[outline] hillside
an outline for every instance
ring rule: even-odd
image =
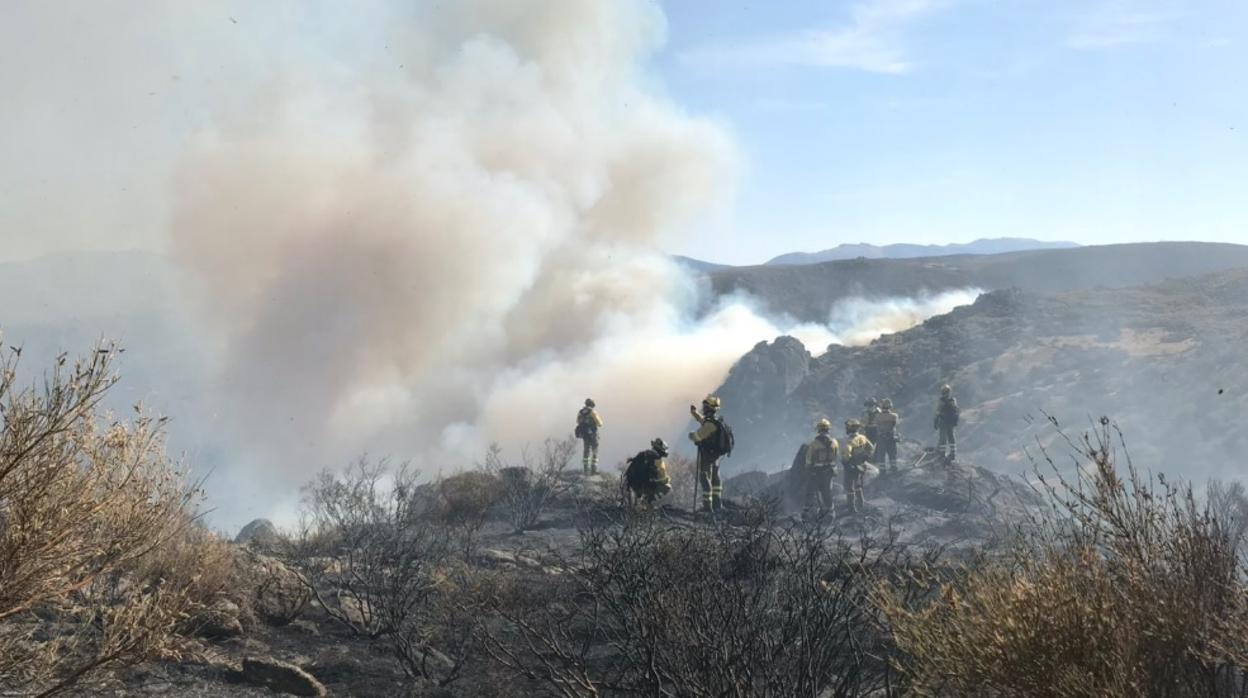
[[[797,252],[780,255],[768,261],[766,265],[798,265],[859,258],[884,259],[897,259],[971,254],[975,255],[996,254],[1029,250],[1054,249],[1079,247],[1076,243],[1060,241],[1051,242],[1022,238],[977,239],[971,243],[939,245],[893,244],[880,246],[866,243],[844,244],[818,252],[811,253]]]
[[[825,322],[834,303],[848,296],[893,297],[972,287],[987,290],[1012,288],[1049,293],[1101,287],[1127,287],[1248,266],[1248,246],[1212,243],[1170,242],[1131,244],[1017,252],[993,255],[968,255],[910,259],[857,259],[808,265],[739,267],[714,271],[708,277],[717,296],[741,291],[761,300],[771,311],[814,322]]]
[[[935,445],[931,421],[938,386],[947,381],[953,384],[963,411],[959,453],[981,466],[1015,473],[1027,467],[1026,449],[1058,438],[1044,416],[1049,414],[1075,433],[1088,427],[1090,420],[1106,414],[1121,424],[1138,464],[1196,478],[1239,475],[1238,459],[1248,446],[1241,422],[1248,411],[1248,368],[1242,358],[1248,331],[1248,270],[1235,270],[1134,288],[1085,290],[1055,295],[1015,289],[986,293],[974,303],[897,334],[885,336],[864,347],[833,347],[815,358],[797,340],[786,337],[760,344],[737,363],[719,391],[737,433],[738,449],[732,459],[732,469],[775,468],[789,460],[819,414],[839,421],[859,414],[864,397],[889,396],[898,404],[905,437]],[[1112,276],[1119,279],[1130,275],[1119,267]]]

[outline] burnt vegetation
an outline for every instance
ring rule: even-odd
[[[677,488],[665,507],[639,511],[620,496],[618,474],[587,476],[568,471],[572,442],[550,441],[510,462],[498,448],[476,469],[430,478],[399,462],[361,460],[340,471],[323,473],[306,486],[300,527],[243,545],[226,541],[197,523],[197,484],[163,450],[162,421],[139,414],[118,420],[100,407],[112,383],[113,348],[105,346],[76,362],[60,358],[37,387],[18,387],[14,351],[0,373],[4,426],[0,442],[0,689],[11,695],[95,694],[138,687],[155,675],[168,694],[235,695],[258,686],[299,695],[594,696],[1248,696],[1248,555],[1248,495],[1241,485],[1213,483],[1204,492],[1136,469],[1114,424],[1104,419],[1085,435],[1063,436],[1035,454],[1036,503],[991,539],[954,546],[902,538],[886,519],[859,527],[834,517],[793,517],[766,497],[739,499],[714,522],[690,516],[692,466],[674,457],[670,465]]]

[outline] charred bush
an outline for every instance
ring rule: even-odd
[[[490,610],[478,626],[489,652],[500,665],[553,695],[810,696],[892,695],[897,688],[888,662],[892,651],[870,598],[874,585],[908,563],[905,553],[889,543],[832,539],[822,524],[780,524],[762,519],[745,526],[705,528],[667,524],[659,517],[642,515],[613,524],[584,528],[578,554],[562,566],[571,571],[539,589],[528,587],[493,590],[484,603]]]

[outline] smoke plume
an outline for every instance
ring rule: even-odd
[[[732,187],[737,158],[728,135],[712,121],[687,114],[645,84],[644,64],[663,39],[664,19],[653,3],[547,0],[516,3],[455,2],[430,9],[391,40],[402,49],[402,71],[294,72],[277,75],[246,109],[224,114],[198,137],[178,168],[172,251],[195,279],[196,296],[220,346],[220,396],[228,406],[230,438],[291,484],[364,450],[412,458],[430,471],[467,465],[493,441],[507,448],[570,434],[575,411],[586,396],[598,400],[606,421],[603,458],[608,464],[659,435],[674,439],[684,427],[685,406],[718,385],[734,361],[760,340],[791,332],[809,342],[855,341],[915,322],[950,298],[893,304],[886,319],[875,319],[870,303],[846,304],[826,328],[765,319],[746,299],[727,299],[695,319],[702,291],[659,250]]]
[[[223,116],[212,130],[201,135],[180,168],[173,251],[202,284],[200,295],[226,352],[222,372],[239,436],[251,444],[273,448],[299,467],[310,457],[341,457],[334,445],[371,441],[374,448],[460,452],[482,447],[482,425],[504,438],[550,403],[515,406],[512,398],[541,380],[540,392],[579,395],[597,386],[574,373],[595,374],[591,360],[620,350],[602,338],[642,336],[667,320],[675,276],[656,251],[659,243],[730,185],[734,154],[726,134],[708,121],[691,117],[644,89],[639,67],[662,40],[663,17],[652,3],[568,1],[497,3],[459,2],[429,9],[394,39],[406,52],[400,75],[284,75],[259,95],[249,111]]]

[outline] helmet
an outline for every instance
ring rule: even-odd
[[[596,406],[594,400],[589,398],[587,398],[584,402],[585,406],[588,407],[592,408]]]
[[[886,398],[881,401],[881,406],[883,409],[890,410],[893,408],[893,403],[890,398]]]
[[[864,407],[872,407],[877,405],[877,400],[873,397],[865,400],[864,403]]]
[[[861,429],[861,423],[856,419],[850,419],[845,422],[845,427],[848,432],[852,433],[857,431]]]
[[[708,395],[703,401],[703,406],[712,409],[719,409],[721,405],[721,399],[713,395]]]
[[[655,438],[650,445],[652,450],[656,452],[659,456],[664,457],[668,455],[669,451],[668,445],[660,438]]]
[[[821,433],[826,432],[831,430],[832,426],[831,422],[827,418],[822,418],[817,421],[816,427],[817,431]]]
[[[952,390],[951,386],[947,384],[942,385],[940,390],[942,395],[947,396],[951,394]]]

